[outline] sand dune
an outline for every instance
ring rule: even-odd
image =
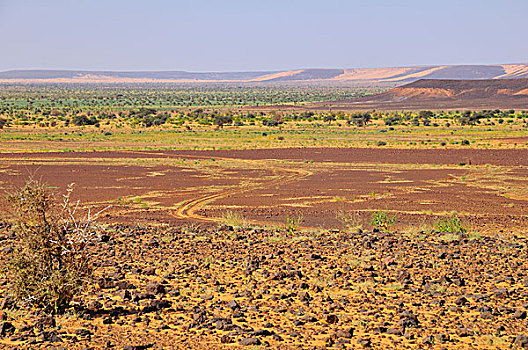
[[[499,79],[528,78],[528,64],[507,64],[503,65],[448,65],[426,66],[370,68],[338,69],[302,69],[282,71],[242,72],[205,72],[163,71],[123,72],[101,71],[70,71],[48,70],[20,70],[0,72],[0,83],[165,83],[266,83],[289,82],[308,82],[334,84],[339,83],[400,84],[416,81],[420,79],[462,79],[466,80],[479,79]]]

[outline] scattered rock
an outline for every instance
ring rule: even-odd
[[[524,335],[517,335],[515,339],[514,340],[513,344],[520,347],[524,348],[528,348],[528,336]]]
[[[328,315],[327,314],[326,321],[329,324],[336,324],[339,320],[339,319],[336,315],[332,314]]]
[[[245,338],[240,341],[239,344],[245,346],[257,345],[261,345],[261,341],[257,338],[253,337],[248,337],[250,338]]]
[[[148,284],[146,288],[146,293],[157,294],[164,294],[166,291],[165,286],[164,286],[161,284],[156,282],[152,282]]]
[[[77,329],[73,332],[78,336],[83,337],[91,336],[93,333],[90,331],[86,329]]]
[[[349,328],[345,329],[340,329],[336,331],[336,336],[338,337],[347,338],[351,338],[353,337],[354,329],[352,328]]]
[[[2,322],[4,323],[0,324],[0,336],[4,337],[10,335],[14,333],[16,329],[10,322]]]

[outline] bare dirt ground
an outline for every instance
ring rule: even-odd
[[[108,207],[105,221],[127,223],[131,222],[180,224],[191,222],[216,225],[227,211],[239,213],[253,224],[277,226],[284,223],[286,216],[302,216],[304,228],[344,228],[336,216],[337,212],[357,212],[362,225],[366,225],[373,210],[388,210],[397,216],[400,230],[418,223],[423,225],[432,223],[436,218],[455,211],[464,216],[469,224],[480,231],[497,230],[512,232],[522,230],[526,223],[528,150],[416,150],[394,149],[275,149],[238,151],[141,151],[66,153],[0,154],[0,183],[4,189],[22,184],[29,173],[63,191],[69,183],[76,182],[76,195],[87,206]]]

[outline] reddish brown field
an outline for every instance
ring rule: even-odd
[[[302,216],[304,228],[342,228],[343,224],[336,218],[338,211],[357,212],[363,225],[367,225],[372,211],[388,210],[398,217],[396,228],[402,230],[415,226],[431,224],[435,219],[456,210],[472,227],[484,233],[487,229],[517,231],[525,227],[528,195],[526,191],[527,178],[528,150],[417,150],[395,149],[274,149],[270,150],[218,151],[134,151],[112,152],[7,154],[0,155],[0,184],[5,189],[22,184],[30,173],[62,191],[73,181],[76,185],[75,195],[87,206],[108,207],[105,221],[128,223],[134,222],[179,224],[192,222],[217,225],[228,210],[239,213],[251,223],[265,226],[282,225],[287,216]]]

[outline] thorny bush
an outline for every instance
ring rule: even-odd
[[[16,238],[16,243],[7,265],[7,274],[11,280],[11,296],[20,307],[35,307],[46,313],[58,314],[64,312],[71,301],[91,279],[92,273],[89,244],[99,239],[99,231],[95,224],[95,220],[100,212],[94,215],[88,210],[84,215],[80,214],[79,201],[71,201],[73,183],[69,186],[61,201],[56,200],[54,194],[42,183],[30,178],[23,187],[8,195],[7,200],[11,208],[12,225]]]

